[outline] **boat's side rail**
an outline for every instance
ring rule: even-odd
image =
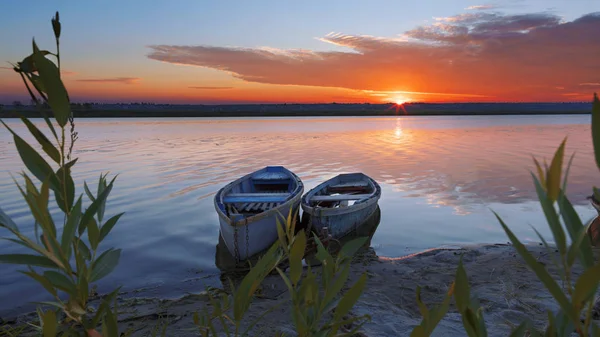
[[[310,197],[310,201],[334,201],[355,200],[359,200],[371,197],[373,195],[371,194],[353,194],[355,195],[347,194],[342,194],[340,195],[325,195],[323,196],[319,195]]]
[[[277,203],[284,202],[290,197],[291,193],[232,193],[223,197],[223,203]]]

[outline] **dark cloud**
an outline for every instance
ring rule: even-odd
[[[321,86],[376,91],[401,91],[455,95],[469,94],[509,100],[515,99],[544,100],[557,94],[560,87],[584,89],[579,83],[597,83],[600,70],[598,33],[600,29],[600,13],[591,13],[570,22],[562,22],[560,17],[547,13],[508,15],[480,11],[446,18],[439,18],[433,25],[418,27],[394,38],[330,33],[319,40],[351,49],[346,52],[323,52],[296,49],[286,50],[271,48],[231,48],[208,46],[150,45],[149,59],[166,62],[204,67],[225,71],[245,81],[272,84]]]
[[[111,78],[89,79],[78,79],[75,81],[81,82],[102,83],[113,83],[130,84],[134,84],[141,80],[141,78],[129,77],[118,77],[116,78]]]

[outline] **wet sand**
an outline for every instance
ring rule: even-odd
[[[490,336],[507,336],[512,328],[528,317],[532,319],[541,329],[547,321],[547,310],[555,311],[559,308],[551,296],[511,245],[506,244],[466,247],[459,249],[436,249],[396,259],[377,257],[371,247],[358,254],[354,261],[348,286],[354,283],[362,273],[367,272],[368,280],[365,291],[351,312],[352,315],[370,314],[372,319],[362,327],[361,336],[408,336],[421,319],[415,299],[416,286],[421,285],[421,297],[428,307],[441,302],[453,279],[461,254],[469,279],[472,293],[480,299]],[[133,336],[148,336],[160,322],[169,322],[167,336],[198,336],[193,324],[192,316],[195,311],[211,310],[207,292],[171,300],[152,298],[120,298],[120,329],[133,331]],[[271,306],[280,305],[278,309],[268,314],[251,332],[250,336],[274,336],[277,331],[285,332],[289,337],[295,335],[291,319],[290,300],[287,289],[278,275],[273,275],[266,278],[244,319],[243,326],[253,321]],[[464,336],[461,318],[455,309],[453,300],[450,310],[435,330],[433,336]],[[558,274],[546,249],[538,244],[526,246],[560,283]],[[26,315],[19,318],[15,323],[22,322],[34,316]],[[577,267],[573,274],[579,275],[581,269]],[[215,293],[225,290],[211,289]]]

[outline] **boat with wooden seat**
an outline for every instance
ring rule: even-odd
[[[302,225],[319,234],[326,226],[328,232],[335,238],[343,237],[359,226],[377,210],[381,192],[379,184],[373,179],[362,173],[350,173],[348,174],[341,174],[326,181],[313,188],[302,197],[301,205],[303,212]]]
[[[214,205],[219,217],[220,227],[220,234],[229,252],[240,261],[248,258],[268,248],[278,239],[277,224],[278,219],[283,225],[291,209],[293,216],[298,214],[300,202],[304,189],[301,179],[294,173],[282,166],[269,166],[246,175],[228,184],[218,191],[214,199]]]

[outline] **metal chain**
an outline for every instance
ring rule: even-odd
[[[238,227],[235,222],[232,224],[234,227],[234,247],[235,261],[236,265],[239,264],[240,257],[239,257],[238,238]]]

